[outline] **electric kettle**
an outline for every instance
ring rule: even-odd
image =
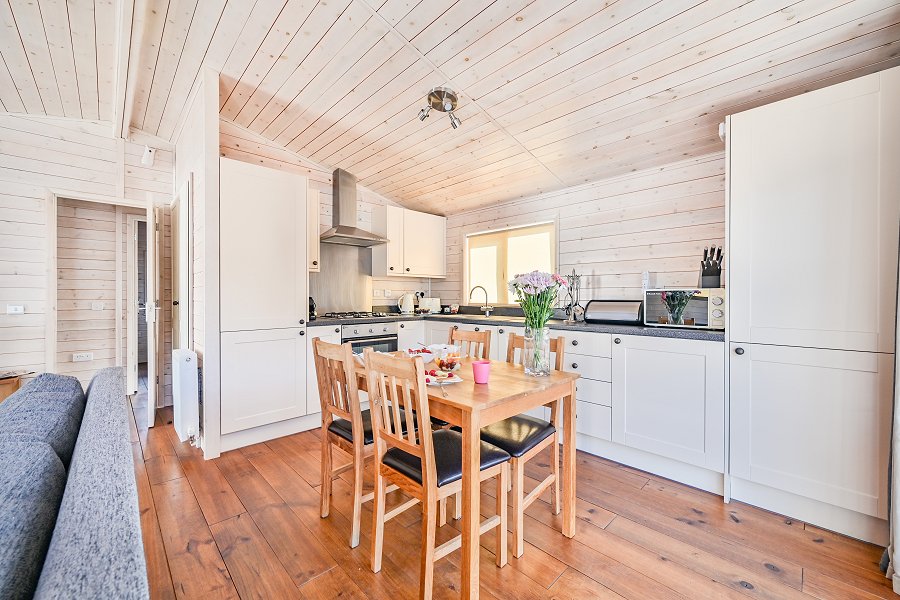
[[[397,305],[400,310],[400,314],[413,314],[415,311],[415,303],[416,295],[413,293],[406,293],[401,296],[398,301]]]

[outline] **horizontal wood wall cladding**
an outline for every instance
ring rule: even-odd
[[[0,370],[14,369],[45,370],[47,352],[46,339],[47,316],[52,309],[48,304],[48,203],[51,192],[61,192],[72,198],[101,196],[111,200],[121,198],[134,202],[153,197],[157,203],[167,206],[171,200],[173,154],[165,149],[158,149],[153,167],[140,166],[143,144],[113,139],[108,123],[36,116],[0,115]],[[116,251],[115,218],[110,222],[102,204],[78,203],[78,217],[69,205],[56,218],[59,229],[59,244],[67,250],[59,259],[58,269],[79,269],[85,277],[62,279],[57,307],[62,318],[70,315],[66,311],[78,309],[110,291],[115,292],[115,281],[106,277],[106,269],[90,269],[93,260],[105,261],[107,254]],[[77,352],[80,341],[90,334],[73,326],[71,331],[60,332],[54,354]],[[6,315],[8,304],[25,305],[25,315]],[[85,222],[80,215],[99,217],[86,219],[97,226],[87,231],[78,226]],[[115,300],[108,307],[115,309]]]
[[[641,272],[650,270],[652,286],[697,286],[699,264],[704,246],[725,244],[725,161],[722,152],[704,156],[560,191],[453,215],[448,218],[448,276],[446,281],[433,281],[432,290],[445,302],[462,302],[469,296],[463,289],[463,251],[467,234],[555,220],[559,223],[559,272],[568,273],[574,268],[583,277],[581,299],[641,299]]]
[[[319,231],[324,231],[331,227],[333,222],[332,181],[332,171],[276,144],[222,117],[220,121],[220,151],[222,156],[267,167],[291,171],[308,177],[310,189],[319,191]],[[372,288],[379,291],[390,290],[393,298],[372,297],[372,305],[396,304],[396,300],[402,293],[428,290],[428,279],[396,277],[392,278],[373,278]],[[358,226],[369,231],[372,226],[372,211],[374,206],[396,203],[364,187],[358,186]],[[321,306],[320,312],[328,310],[328,306]]]

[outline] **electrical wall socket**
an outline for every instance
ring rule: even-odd
[[[92,301],[91,306],[91,310],[96,311],[100,311],[104,310],[104,303],[101,301]]]
[[[383,291],[379,289],[375,289],[374,291],[373,289],[373,296],[377,298],[379,298],[383,297]]]
[[[392,297],[392,290],[386,289],[384,291],[384,296],[385,298],[389,298]]]
[[[21,315],[25,313],[25,309],[24,305],[7,305],[6,314],[11,315]]]
[[[72,358],[73,362],[80,362],[89,361],[93,360],[93,352],[80,352],[78,353],[73,353]]]

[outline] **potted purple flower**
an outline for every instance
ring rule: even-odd
[[[525,342],[523,356],[523,363],[526,373],[535,376],[544,376],[550,374],[550,336],[547,324],[553,313],[559,290],[566,287],[566,281],[561,275],[535,271],[525,274],[517,275],[509,283],[509,290],[513,292],[525,315]]]
[[[684,321],[683,314],[689,302],[696,294],[700,293],[699,290],[688,291],[678,290],[673,291],[662,291],[661,298],[667,309],[669,318],[669,323],[675,325],[684,325]]]

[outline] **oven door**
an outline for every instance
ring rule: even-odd
[[[352,351],[357,354],[362,354],[365,348],[371,348],[375,351],[380,352],[394,352],[398,350],[398,335],[380,335],[370,337],[360,338],[356,338],[348,340],[342,340],[343,343],[350,342],[352,347]]]

